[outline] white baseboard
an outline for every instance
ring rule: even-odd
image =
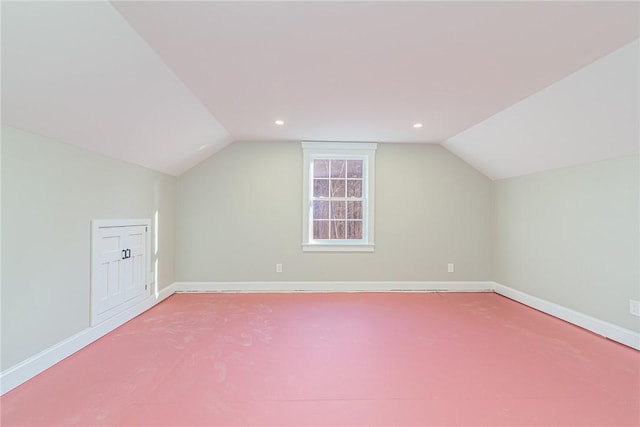
[[[573,324],[610,339],[640,351],[640,333],[635,332],[590,316],[520,291],[494,282],[493,286],[494,292],[538,310]]]
[[[387,292],[391,291],[440,292],[495,292],[506,297],[615,341],[640,351],[640,333],[635,332],[559,305],[528,294],[498,283],[489,281],[335,281],[284,281],[282,282],[176,282],[174,286],[175,292]]]
[[[288,281],[276,282],[266,281],[264,282],[176,282],[174,286],[175,292],[382,292],[397,291],[434,292],[438,291],[445,292],[493,292],[493,282],[483,281]]]
[[[153,295],[131,308],[95,326],[87,328],[76,334],[11,367],[0,373],[0,394],[4,394],[25,382],[86,346],[157,304],[174,293],[173,284],[159,291],[158,295]]]
[[[0,373],[0,394],[4,394],[28,380],[162,301],[176,292],[390,292],[494,292],[548,314],[566,321],[640,351],[640,334],[618,326],[494,282],[484,281],[356,281],[306,281],[284,282],[177,282],[161,290],[157,296],[153,295],[134,307],[100,324],[82,331]]]

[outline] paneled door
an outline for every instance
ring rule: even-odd
[[[123,303],[124,301],[124,288],[123,279],[126,278],[125,254],[122,247],[125,247],[123,227],[104,227],[98,229],[97,236],[94,236],[96,249],[94,255],[94,268],[92,274],[93,278],[92,291],[93,311],[99,313],[103,313]]]
[[[123,281],[124,287],[124,299],[129,300],[143,294],[147,286],[146,279],[146,262],[146,235],[147,231],[145,226],[132,226],[130,227],[125,227],[124,234],[128,258],[125,261],[125,277]]]
[[[151,221],[145,220],[93,220],[92,235],[91,309],[92,324],[96,324],[125,310],[146,297],[150,294],[147,280],[149,236],[148,232]]]

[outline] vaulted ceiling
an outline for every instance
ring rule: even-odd
[[[638,2],[189,2],[167,1],[125,2],[2,2],[2,123],[177,176],[235,140],[309,140],[441,143],[495,179],[518,172],[497,170],[490,160],[505,147],[488,144],[485,148],[462,137],[467,131],[639,37]]]

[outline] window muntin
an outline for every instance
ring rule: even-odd
[[[333,143],[303,142],[305,170],[303,250],[318,250],[369,251],[373,250],[373,183],[372,174],[376,144],[368,143]]]
[[[364,200],[362,192],[363,182],[363,159],[332,159],[315,158],[312,165],[313,193],[311,198],[312,208],[312,240],[363,240],[363,217],[362,212]]]

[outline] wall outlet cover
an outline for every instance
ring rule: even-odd
[[[629,300],[629,310],[630,314],[640,317],[640,301],[634,300]]]

